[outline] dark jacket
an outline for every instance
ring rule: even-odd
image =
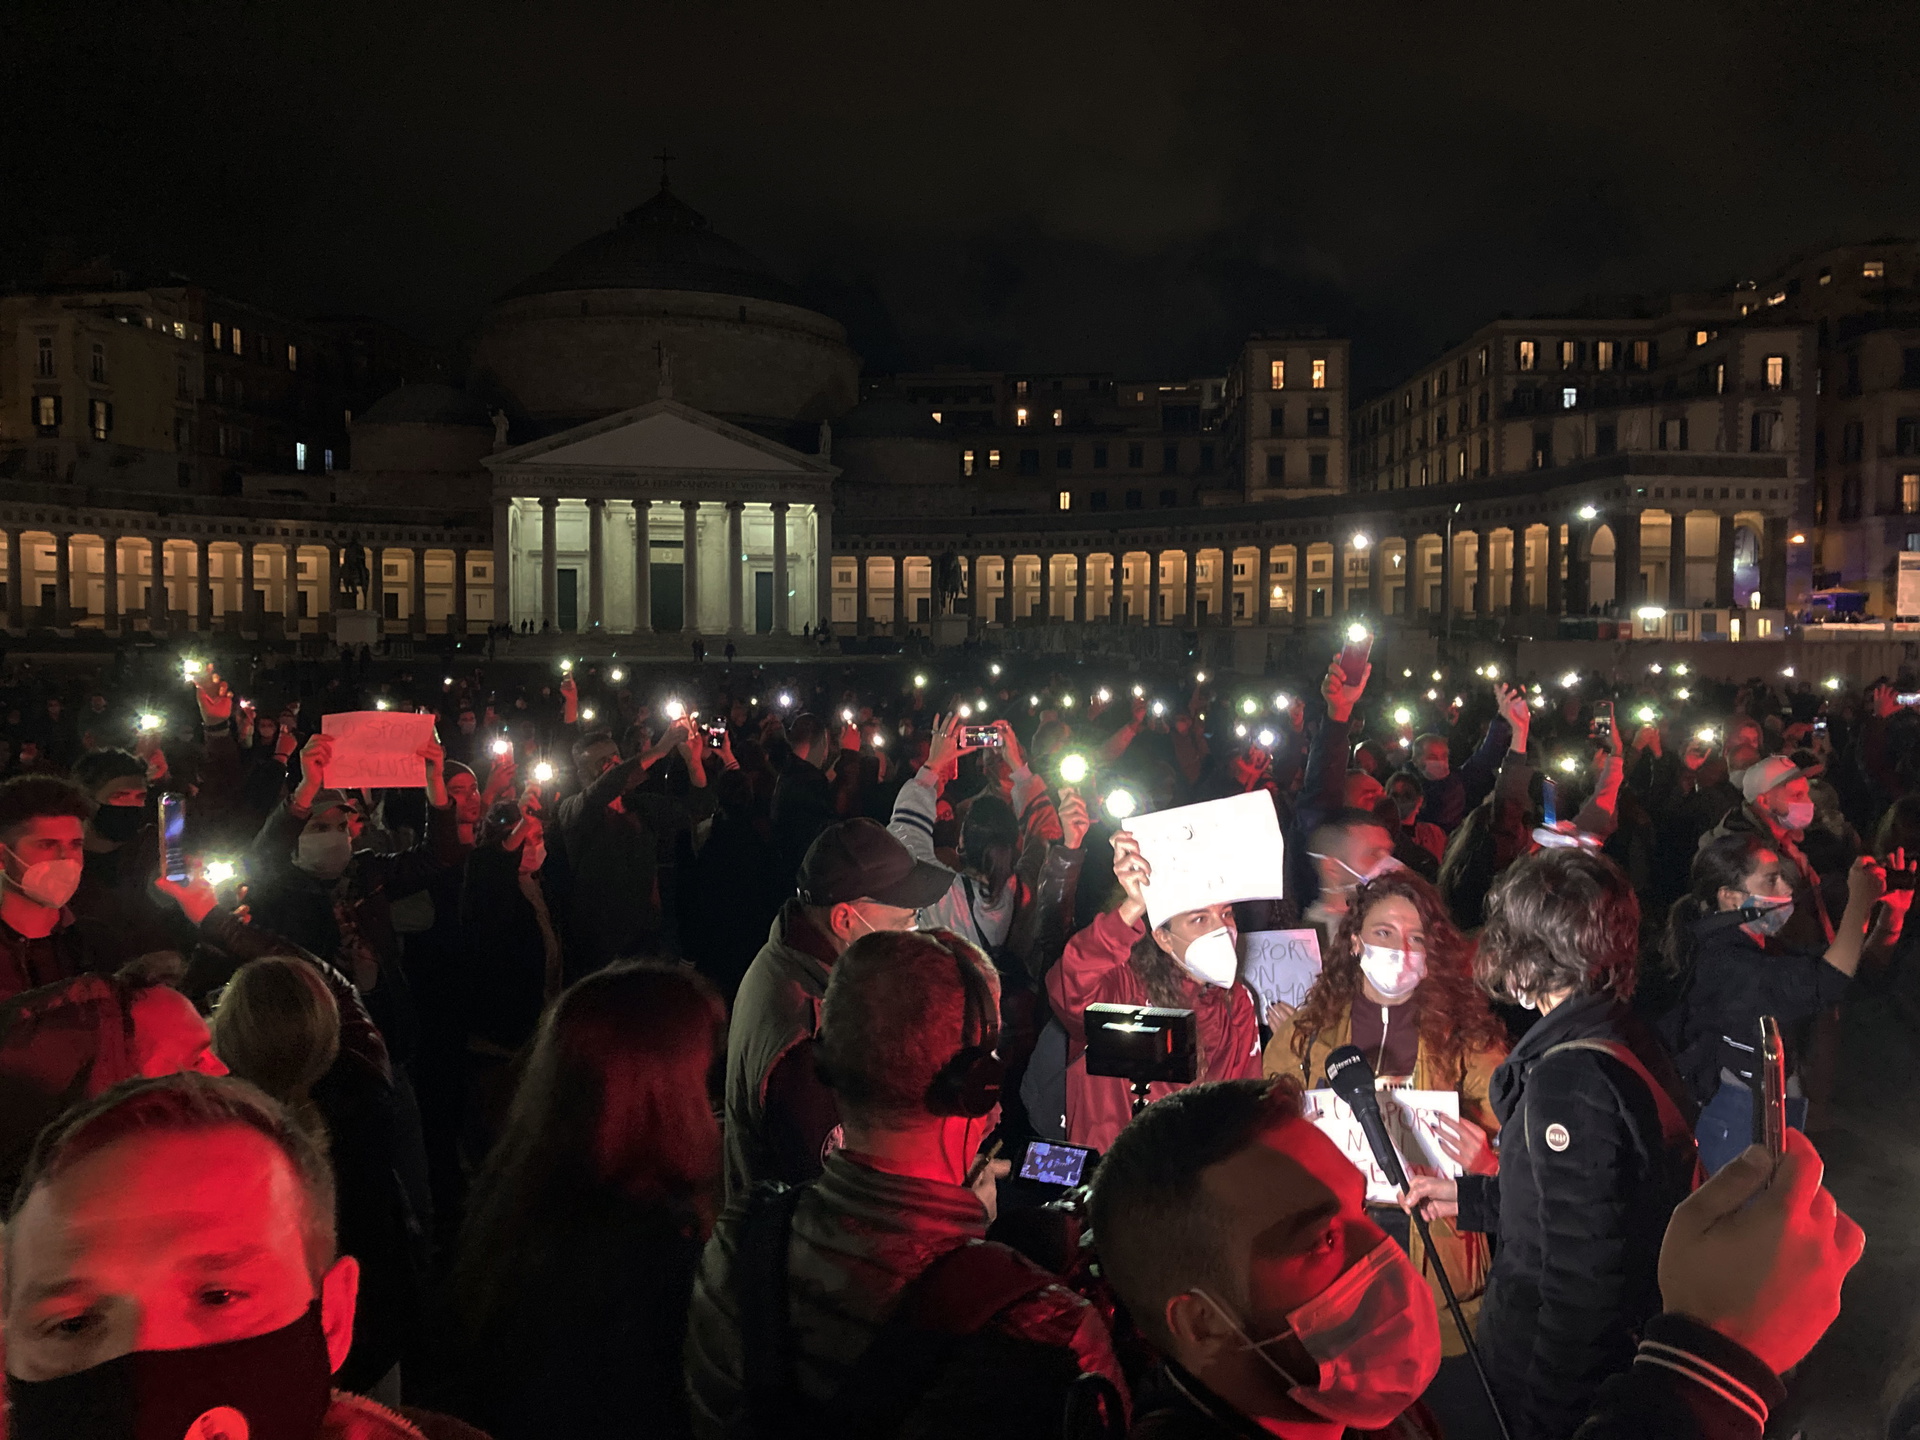
[[[726,1182],[729,1199],[743,1195],[758,1181],[777,1180],[796,1185],[817,1176],[827,1140],[838,1124],[837,1101],[815,1072],[810,1043],[818,1029],[819,1011],[836,951],[795,899],[782,908],[739,988],[729,1029],[725,1089]]]
[[[1757,1040],[1759,1017],[1770,1014],[1781,1022],[1790,1069],[1805,1051],[1813,1017],[1841,1000],[1851,979],[1820,956],[1772,941],[1764,948],[1727,915],[1710,915],[1695,923],[1696,947],[1678,1006],[1663,1026],[1673,1043],[1676,1063],[1694,1098],[1704,1105],[1719,1087],[1721,1066],[1720,1036],[1726,1035],[1751,1044]]]
[[[137,958],[165,951],[185,952],[191,945],[190,929],[177,912],[164,912],[147,891],[158,870],[158,830],[149,823],[131,840],[111,850],[85,852],[81,882],[69,905],[85,938],[90,967],[108,973]]]
[[[1561,1003],[1536,1023],[1494,1075],[1490,1098],[1502,1126],[1498,1176],[1461,1179],[1459,1228],[1495,1234],[1499,1240],[1477,1331],[1485,1362],[1516,1440],[1563,1440],[1575,1430],[1604,1379],[1629,1364],[1641,1329],[1661,1309],[1656,1270],[1660,1247],[1673,1207],[1689,1193],[1697,1165],[1692,1130],[1697,1111],[1657,1037],[1622,1003],[1604,995],[1580,995]],[[1617,1058],[1592,1050],[1555,1048],[1581,1040],[1614,1041],[1631,1051],[1672,1100],[1674,1119],[1663,1125],[1662,1108],[1640,1075]]]
[[[781,769],[771,797],[771,838],[782,891],[790,890],[806,852],[822,830],[840,818],[836,809],[832,782],[822,769],[794,755]]]
[[[825,1403],[834,1396],[880,1333],[910,1284],[939,1256],[986,1234],[987,1214],[974,1192],[958,1185],[879,1172],[836,1152],[798,1203],[786,1259],[795,1380],[806,1398]],[[1052,1283],[1007,1306],[949,1359],[898,1433],[916,1440],[977,1440],[986,1436],[1052,1440],[1061,1434],[1068,1386],[1081,1371],[1102,1375],[1126,1393],[1105,1324],[1088,1301]],[[694,1432],[706,1440],[747,1440],[753,1433],[747,1407],[736,1259],[745,1198],[728,1207],[701,1259],[688,1322],[686,1364]]]
[[[690,1214],[614,1200],[599,1213],[535,1221],[513,1257],[498,1257],[498,1292],[489,1317],[465,1317],[474,1330],[462,1358],[455,1411],[499,1440],[546,1440],[550,1437],[595,1437],[599,1440],[683,1440],[689,1433],[682,1350],[694,1272],[700,1258],[702,1228]]]
[[[1420,817],[1450,834],[1491,790],[1510,741],[1510,727],[1504,718],[1496,716],[1489,725],[1480,745],[1463,764],[1438,781],[1430,780],[1419,769],[1409,771],[1420,780],[1423,798]]]
[[[1256,1440],[1270,1440],[1273,1433],[1241,1413],[1172,1361],[1150,1378],[1139,1400],[1137,1416],[1128,1440]],[[1444,1440],[1441,1427],[1425,1406],[1418,1403],[1381,1430],[1345,1430],[1343,1440]]]
[[[0,1001],[101,968],[93,963],[85,930],[76,924],[72,910],[66,909],[53,930],[44,937],[29,938],[19,933],[0,919]]]

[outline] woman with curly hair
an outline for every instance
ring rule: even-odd
[[[1500,1129],[1488,1096],[1491,1076],[1506,1055],[1505,1033],[1472,975],[1472,945],[1452,923],[1435,887],[1409,871],[1396,869],[1358,888],[1324,958],[1321,975],[1295,1011],[1278,1004],[1268,1010],[1274,1033],[1263,1058],[1267,1075],[1293,1074],[1309,1087],[1324,1085],[1326,1058],[1337,1048],[1354,1044],[1366,1055],[1377,1076],[1420,1090],[1453,1091],[1459,1095],[1460,1121],[1437,1123],[1441,1147],[1470,1173],[1493,1174],[1499,1167],[1488,1137]],[[1470,1319],[1477,1310],[1490,1262],[1490,1249],[1484,1236],[1457,1232],[1449,1220],[1431,1224],[1434,1247]],[[1437,1304],[1445,1303],[1428,1256],[1398,1206],[1370,1207],[1377,1222],[1407,1245],[1412,1262],[1428,1277]],[[1442,1327],[1446,1355],[1464,1354],[1464,1347],[1452,1327]]]

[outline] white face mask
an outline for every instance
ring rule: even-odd
[[[1190,940],[1179,963],[1188,974],[1206,985],[1224,989],[1232,986],[1237,975],[1238,958],[1233,931],[1223,926]]]
[[[1742,926],[1758,938],[1770,937],[1779,933],[1790,920],[1794,912],[1795,902],[1790,898],[1764,897],[1750,894],[1742,895],[1742,907],[1759,910],[1758,917]]]
[[[1815,807],[1810,800],[1788,802],[1783,823],[1786,828],[1792,830],[1803,831],[1810,827],[1815,817]]]
[[[82,878],[83,864],[80,860],[56,859],[37,862],[23,867],[23,873],[17,881],[9,874],[7,880],[31,901],[48,908],[61,908],[72,898]]]
[[[1337,886],[1328,886],[1323,888],[1343,890],[1352,890],[1385,874],[1405,868],[1403,864],[1390,853],[1384,853],[1364,874],[1335,855],[1315,856],[1329,860],[1353,878],[1349,883]]]
[[[321,879],[332,880],[344,873],[352,857],[352,836],[343,830],[302,833],[297,842],[295,864],[302,871]]]
[[[1426,1283],[1392,1239],[1384,1239],[1317,1296],[1287,1314],[1288,1330],[1261,1342],[1252,1341],[1235,1314],[1203,1290],[1191,1292],[1212,1304],[1240,1340],[1288,1384],[1290,1397],[1310,1411],[1355,1430],[1382,1430],[1417,1401],[1438,1372],[1442,1352],[1437,1311]],[[1318,1366],[1314,1383],[1300,1384],[1267,1351],[1290,1331]]]
[[[1420,952],[1363,944],[1359,963],[1363,975],[1374,991],[1389,1001],[1398,1001],[1411,994],[1423,980],[1427,974],[1424,954]]]

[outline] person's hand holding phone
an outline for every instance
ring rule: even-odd
[[[1078,850],[1083,843],[1091,822],[1085,802],[1077,791],[1070,789],[1063,792],[1057,810],[1063,833],[1061,843],[1067,850]]]
[[[1370,662],[1361,672],[1357,681],[1350,680],[1341,658],[1337,655],[1330,665],[1321,688],[1329,718],[1339,723],[1348,723],[1355,706],[1364,693],[1371,673]]]
[[[1123,830],[1115,833],[1111,841],[1114,874],[1125,896],[1117,911],[1119,918],[1129,926],[1139,923],[1148,910],[1143,891],[1150,882],[1151,867],[1142,854],[1138,842],[1130,832]]]
[[[230,723],[233,714],[234,699],[229,686],[210,665],[202,668],[194,677],[195,695],[203,725],[216,726]]]

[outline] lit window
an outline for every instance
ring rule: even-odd
[[[243,334],[240,327],[234,325],[230,332],[230,350],[235,355],[244,355]]]
[[[1072,494],[1068,491],[1059,491],[1058,496],[1058,509],[1062,511],[1070,511],[1072,504]]]
[[[216,350],[224,347],[224,327],[222,322],[215,321],[211,323],[211,335],[213,346]]]
[[[1480,376],[1484,377],[1488,372],[1490,361],[1490,348],[1482,345],[1478,353],[1478,369]]]
[[[112,427],[112,406],[110,402],[96,399],[89,402],[89,427],[94,439],[103,441],[107,439]]]
[[[1055,428],[1063,426],[1064,420],[1064,411],[1060,409],[1055,409],[1052,413],[1052,422]]]
[[[1703,346],[1713,337],[1709,331],[1703,329],[1694,331],[1693,342],[1697,348]]]
[[[1768,297],[1765,303],[1770,307],[1777,306],[1783,304],[1787,298],[1785,289],[1774,293]]]
[[[1831,284],[1832,277],[1831,270],[1823,267],[1818,275],[1818,284],[1825,286]]]
[[[289,342],[286,348],[287,367],[289,371],[298,371],[298,346]]]
[[[1573,409],[1577,407],[1578,401],[1578,392],[1577,387],[1562,387],[1562,409]]]
[[[1715,394],[1725,394],[1726,365],[1723,361],[1717,363],[1714,368]]]
[[[1028,393],[1028,382],[1025,380],[1018,380],[1015,387],[1017,395],[1024,396]]]
[[[1900,475],[1900,492],[1902,513],[1909,515],[1920,514],[1920,473],[1909,472]]]
[[[988,468],[992,470],[998,470],[1001,466],[1001,452],[997,449],[990,449],[988,453]]]
[[[332,472],[334,468],[334,453],[332,449],[328,448],[323,451],[323,466],[326,472]],[[484,578],[483,574],[480,578]]]
[[[295,451],[295,469],[303,472],[307,467],[307,445],[303,442],[296,442],[294,447]]]
[[[931,417],[934,423],[939,424],[943,423],[943,411],[935,411],[931,412]]]
[[[186,337],[186,328],[184,322],[180,321],[173,321],[171,327],[172,334],[175,338],[184,340]]]
[[[1871,259],[1863,262],[1862,269],[1863,278],[1872,279],[1880,279],[1885,277],[1885,261],[1878,259]]]
[[[1327,361],[1323,359],[1316,359],[1311,362],[1311,389],[1325,389],[1327,381]]]
[[[1563,370],[1575,368],[1577,353],[1577,342],[1569,340],[1562,340],[1559,347],[1559,358],[1560,366]]]
[[[963,476],[971,477],[975,474],[976,454],[974,450],[969,449],[962,452],[962,460]]]
[[[1518,368],[1523,371],[1530,371],[1536,368],[1537,352],[1536,342],[1530,339],[1518,341],[1516,347],[1516,359]]]
[[[1271,362],[1270,371],[1270,388],[1277,390],[1285,388],[1285,381],[1286,365],[1284,360],[1275,359]]]
[[[1021,407],[1016,410],[1016,424],[1021,427],[1025,427],[1029,424],[1030,416],[1029,410],[1025,407]]]
[[[1787,387],[1788,367],[1787,357],[1783,355],[1770,355],[1764,358],[1765,384],[1770,391],[1781,391]]]
[[[1637,340],[1632,342],[1631,361],[1633,368],[1643,370],[1649,368],[1652,360],[1652,346],[1650,341],[1644,340]]]
[[[35,425],[42,433],[57,433],[61,421],[61,408],[60,397],[55,395],[36,395],[33,402]]]
[[[1602,370],[1611,370],[1615,363],[1616,343],[1610,340],[1600,340],[1595,342],[1594,353],[1595,368]]]

